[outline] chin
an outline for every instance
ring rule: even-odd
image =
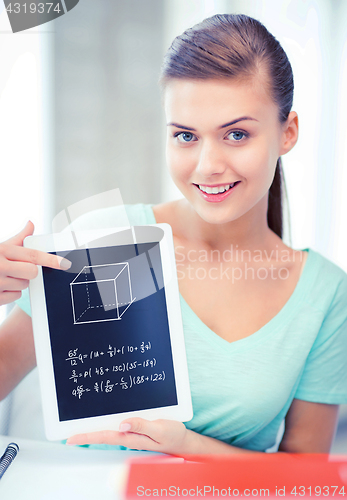
[[[226,224],[231,222],[239,218],[239,214],[232,213],[232,211],[221,207],[213,207],[204,209],[198,208],[193,205],[193,207],[196,212],[201,219],[210,224]]]

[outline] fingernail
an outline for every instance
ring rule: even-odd
[[[75,446],[75,443],[66,442],[66,445],[69,446]]]
[[[68,260],[64,258],[62,258],[59,264],[60,268],[60,269],[64,270],[68,270],[71,267],[72,263]]]
[[[131,429],[131,425],[128,423],[123,423],[121,424],[120,424],[119,428],[119,432],[126,432],[130,430]]]

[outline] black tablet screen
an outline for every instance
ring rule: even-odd
[[[69,254],[56,252],[67,257],[72,263],[70,270],[66,272],[43,267],[43,276],[59,417],[61,421],[177,405],[177,398],[172,357],[168,319],[159,243],[144,243],[144,244],[73,250]]]

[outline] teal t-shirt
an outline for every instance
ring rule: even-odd
[[[293,293],[280,312],[258,331],[246,338],[230,343],[218,336],[201,321],[181,296],[181,307],[194,415],[193,419],[186,423],[187,428],[239,447],[263,451],[273,446],[282,422],[294,398],[314,402],[332,404],[347,404],[347,273],[312,249],[306,249],[308,256],[301,276]],[[75,230],[92,229],[117,226],[117,208],[94,211],[79,219]],[[126,207],[130,225],[155,224],[155,220],[151,205],[138,204]],[[27,291],[17,303],[24,311],[30,314],[29,298]]]

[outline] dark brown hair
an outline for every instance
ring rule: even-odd
[[[187,30],[181,35],[175,38],[164,58],[159,83],[163,89],[166,83],[172,79],[207,79],[248,78],[262,73],[267,84],[269,93],[274,102],[278,105],[280,123],[285,122],[292,107],[294,86],[291,66],[285,52],[279,43],[267,29],[258,21],[245,15],[224,14],[213,16]],[[273,181],[269,190],[267,220],[269,227],[282,239],[283,227],[283,213],[282,200],[285,193],[285,187],[282,168],[281,157],[277,162]]]

